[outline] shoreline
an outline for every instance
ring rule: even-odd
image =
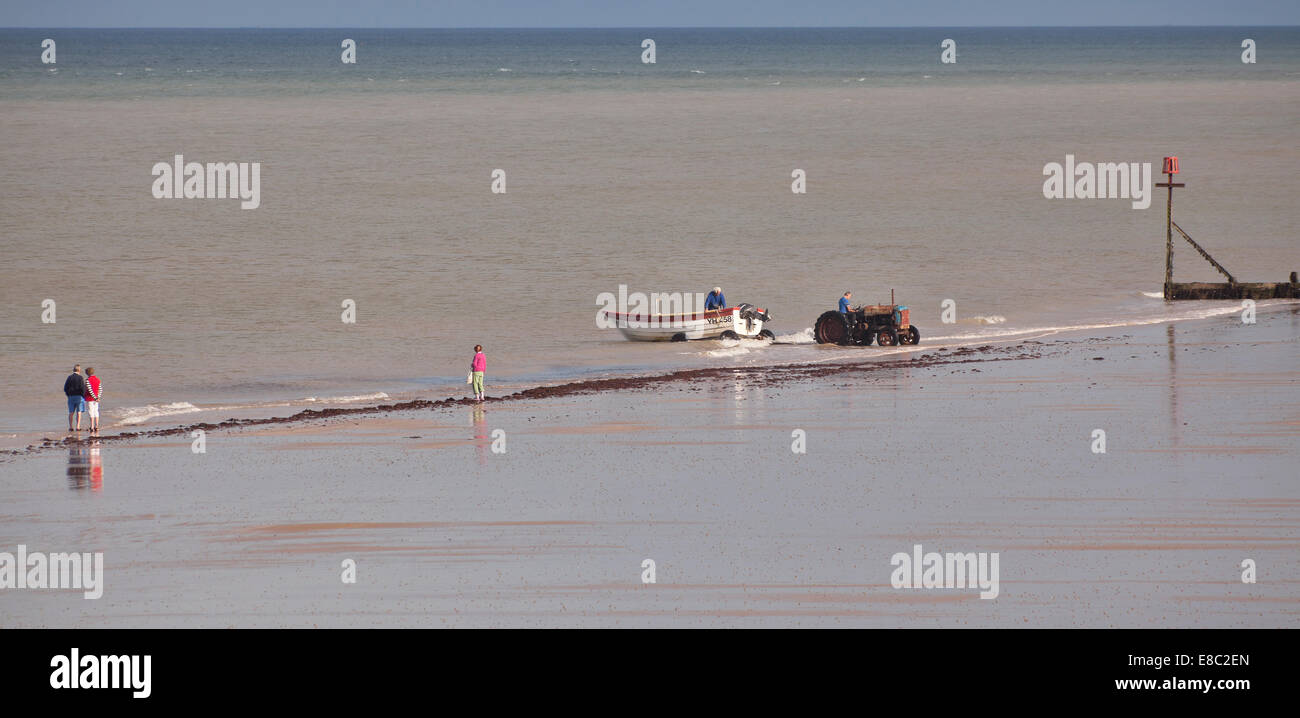
[[[775,385],[801,379],[908,368],[916,368],[989,361],[1003,361],[1042,358],[1037,353],[987,358],[972,358],[976,355],[988,356],[1002,351],[1039,348],[1047,345],[1035,340],[1022,340],[1012,347],[997,347],[991,343],[975,348],[935,349],[909,359],[828,363],[807,363],[675,370],[662,374],[581,380],[533,387],[502,396],[489,396],[481,403],[471,398],[417,399],[387,404],[302,410],[290,415],[225,420],[96,436],[66,436],[60,440],[46,438],[39,444],[33,444],[23,449],[0,450],[0,455],[25,456],[52,449],[183,435],[196,431],[211,431],[270,425],[294,425],[347,416],[381,416],[390,413],[564,397],[637,390],[698,380],[740,375],[751,381],[761,374],[755,385]]]
[[[502,396],[488,396],[484,404],[532,400],[608,392],[635,390],[726,376],[765,374],[764,384],[794,381],[802,378],[983,361],[970,356],[991,354],[999,350],[1049,347],[1041,338],[1066,335],[1050,344],[1071,344],[1113,337],[1103,329],[1131,330],[1162,325],[1170,327],[1184,322],[1206,323],[1221,319],[1225,314],[1213,315],[1160,319],[1133,324],[1082,326],[1062,330],[1055,328],[1030,328],[1004,336],[956,338],[954,344],[909,349],[891,348],[890,354],[879,356],[870,354],[850,359],[836,358],[820,362],[797,362],[668,369],[653,373],[633,373],[598,378],[569,380],[527,387]],[[457,406],[473,406],[476,402],[467,397],[450,396],[444,399],[413,399],[388,403],[301,409],[288,415],[256,416],[141,429],[96,436],[59,432],[63,438],[42,437],[40,441],[23,447],[0,448],[0,458],[25,456],[58,448],[184,435],[201,430],[205,432],[255,426],[299,424],[348,416],[380,415],[413,410],[434,410]],[[1279,300],[1259,308],[1269,314],[1286,311],[1300,312],[1300,302]],[[878,353],[879,347],[829,347],[830,352],[843,349]],[[1042,355],[1026,355],[999,359],[1034,359]],[[33,436],[50,432],[29,432]],[[902,355],[908,358],[887,358]]]

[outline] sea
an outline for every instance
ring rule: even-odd
[[[0,439],[65,428],[62,382],[74,363],[94,367],[104,383],[104,429],[296,411],[305,407],[467,394],[464,378],[476,343],[486,349],[489,396],[539,384],[685,368],[869,360],[903,350],[817,346],[810,327],[848,289],[857,301],[906,304],[926,346],[1034,339],[1081,331],[1122,339],[1125,328],[1243,312],[1240,302],[1163,302],[1167,191],[1153,188],[1140,208],[1129,198],[1045,198],[1045,172],[1052,163],[1139,163],[1161,182],[1162,157],[1180,158],[1173,212],[1177,223],[1242,281],[1283,281],[1300,266],[1300,212],[1294,194],[1300,142],[1300,27],[1060,28],[422,30],[270,29],[0,29]],[[730,300],[767,308],[777,340],[633,344],[595,321],[605,292],[703,293],[717,284]],[[259,206],[245,210],[236,198],[156,198],[154,167],[178,156],[198,163],[259,163]],[[1217,281],[1217,272],[1175,235],[1174,271],[1177,281]],[[342,62],[350,39],[356,63]]]

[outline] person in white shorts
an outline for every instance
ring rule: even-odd
[[[94,368],[88,367],[86,371],[86,378],[87,388],[85,398],[90,424],[90,431],[97,434],[99,430],[100,404],[99,400],[102,392],[100,377],[96,376]]]

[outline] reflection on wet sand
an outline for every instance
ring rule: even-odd
[[[487,429],[484,406],[480,404],[475,404],[472,410],[472,424],[475,431],[475,436],[474,438],[478,460],[480,465],[485,465],[487,458],[486,454],[488,443]]]
[[[70,488],[75,490],[89,488],[93,491],[98,492],[102,490],[102,465],[101,448],[97,440],[89,444],[76,444],[69,447],[68,463],[66,472]]]
[[[1169,366],[1169,419],[1172,435],[1176,442],[1181,442],[1180,424],[1178,408],[1176,346],[1174,324],[1170,323],[1166,328]]]

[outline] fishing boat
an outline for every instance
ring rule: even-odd
[[[694,313],[660,314],[631,313],[602,311],[608,326],[616,326],[627,339],[635,341],[680,341],[706,339],[774,338],[773,332],[763,327],[771,318],[765,310],[743,303],[736,306]]]

